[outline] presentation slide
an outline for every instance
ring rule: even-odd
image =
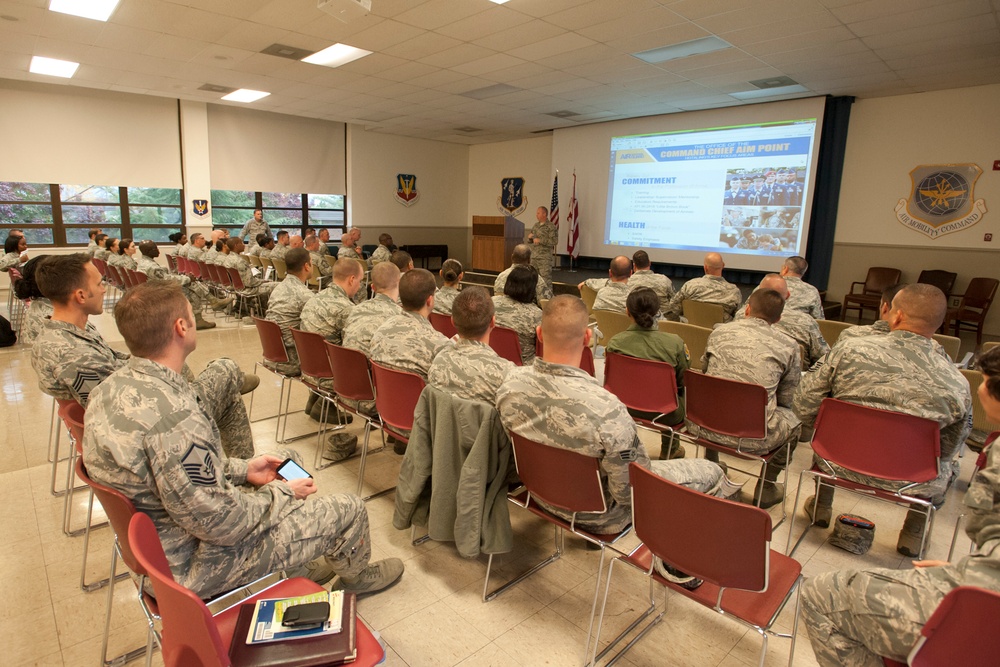
[[[818,118],[801,118],[782,121],[647,134],[611,137],[604,245],[701,252],[718,251],[728,256],[783,257],[804,254],[817,131]]]

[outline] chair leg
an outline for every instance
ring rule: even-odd
[[[555,551],[548,557],[542,561],[536,564],[493,591],[489,593],[489,582],[493,557],[493,554],[490,554],[488,563],[486,579],[484,583],[483,596],[483,601],[488,602],[494,599],[505,591],[544,567],[559,559],[562,555],[564,544],[564,538],[563,531],[553,523],[555,546]]]
[[[789,522],[789,527],[788,538],[786,544],[785,554],[790,557],[792,556],[811,526],[807,527],[803,533],[795,543],[794,547],[792,547],[792,540],[794,533],[794,525],[796,512],[799,500],[801,494],[802,484],[809,471],[804,471],[800,476]],[[817,487],[816,495],[814,502],[813,516],[815,516],[816,506],[818,503],[819,492]]]
[[[108,586],[108,593],[106,603],[106,609],[105,624],[102,642],[101,667],[118,667],[138,658],[148,650],[146,646],[135,649],[109,660],[107,653],[114,596],[114,581],[122,577],[116,576],[117,563],[119,556],[119,546],[116,536],[112,549],[112,557],[110,571],[110,582]],[[147,666],[150,660],[147,656]],[[128,573],[123,573],[126,577]],[[149,641],[147,636],[147,645]]]
[[[616,637],[609,644],[602,652],[596,653],[602,628],[606,605],[610,590],[611,578],[616,559],[612,559],[609,569],[601,611],[600,619],[598,623],[597,634],[594,639],[594,654],[587,664],[596,667],[598,661],[603,658],[626,637],[656,610],[654,587],[658,585],[650,576],[649,581],[650,587],[649,591],[650,605],[628,626]],[[664,596],[664,609],[653,619],[607,663],[604,667],[610,667],[615,664],[657,624],[662,620],[666,612],[666,588],[661,586]]]
[[[957,518],[948,554],[947,560],[951,562],[954,551],[961,526],[966,516],[964,512]]]
[[[371,422],[366,421],[364,437],[359,466],[357,495],[361,496],[364,480],[364,475],[368,452],[368,445],[370,437],[371,426]]]
[[[933,504],[929,504],[927,508],[927,513],[919,554],[920,559],[924,559],[930,543],[929,537],[933,528],[935,512]]]
[[[110,584],[111,576],[88,584],[86,581],[86,573],[89,549],[90,530],[104,524],[96,526],[91,525],[94,499],[94,493],[91,488],[89,494],[86,525],[84,534],[83,553],[80,582],[81,588],[84,592],[92,592]],[[123,573],[117,576],[119,580],[128,577],[128,573]]]

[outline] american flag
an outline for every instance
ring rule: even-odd
[[[569,224],[569,229],[567,243],[567,250],[572,258],[578,258],[579,254],[579,249],[578,245],[579,237],[578,210],[578,202],[576,196],[576,175],[574,170],[573,179],[573,185],[572,194],[567,215],[567,220]]]
[[[549,210],[549,220],[558,230],[559,224],[559,213],[558,190],[558,171],[554,178],[550,205]]]

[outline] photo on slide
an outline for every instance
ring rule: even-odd
[[[804,187],[804,168],[800,166],[776,166],[754,171],[743,169],[727,169],[724,187],[723,206],[801,206]]]

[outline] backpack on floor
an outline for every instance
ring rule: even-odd
[[[0,347],[9,347],[15,345],[17,341],[17,336],[13,330],[10,321],[0,315]]]

